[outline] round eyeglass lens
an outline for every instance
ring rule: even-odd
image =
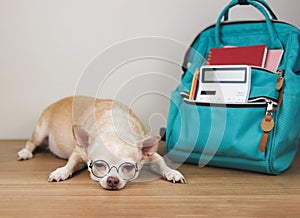
[[[106,162],[99,160],[100,161],[95,161],[92,166],[92,170],[93,174],[97,177],[103,177],[107,175],[109,171],[109,166]]]
[[[123,179],[128,180],[133,179],[136,173],[136,166],[134,164],[130,163],[124,163],[119,166],[119,174]]]

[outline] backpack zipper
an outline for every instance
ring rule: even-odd
[[[275,105],[273,101],[269,101],[268,103],[267,101],[267,106],[266,115],[261,122],[260,126],[263,132],[259,150],[261,152],[265,152],[265,149],[268,141],[269,133],[269,132],[273,130],[275,123],[273,119],[273,111],[274,105]]]
[[[220,107],[239,108],[252,108],[250,107],[257,108],[263,108],[263,107],[267,108],[267,111],[270,110],[270,109],[272,105],[272,110],[274,105],[277,105],[277,102],[273,99],[266,97],[263,96],[249,99],[247,103],[228,103],[230,104],[222,103],[213,103],[199,102],[194,100],[190,100],[189,98],[189,94],[186,92],[181,92],[180,94],[183,99],[185,103],[190,104],[197,106],[203,106]]]

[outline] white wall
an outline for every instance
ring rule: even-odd
[[[180,78],[180,65],[186,48],[203,28],[215,22],[217,15],[229,0],[115,0],[108,1],[100,0],[0,0],[0,97],[1,101],[0,112],[0,139],[10,139],[29,138],[36,122],[43,108],[60,98],[74,94],[86,94],[101,97],[115,98],[131,106],[145,123],[148,128],[157,133],[159,126],[165,125],[169,103],[168,96]],[[300,23],[298,8],[298,0],[281,1],[277,0],[267,0],[281,20],[285,20],[299,27]],[[254,17],[261,16],[253,9],[245,9],[240,7],[241,11],[232,10],[233,17]],[[139,55],[144,58],[129,60],[123,58],[127,56],[134,58]],[[106,68],[107,64],[117,69]],[[159,58],[144,57],[148,55],[155,56]]]

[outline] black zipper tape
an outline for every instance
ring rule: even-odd
[[[267,103],[252,103],[234,104],[216,103],[207,103],[201,102],[191,101],[187,99],[183,99],[185,103],[196,106],[212,107],[235,108],[265,108],[267,107]]]
[[[261,98],[262,100],[260,101],[248,103],[227,104],[223,103],[212,103],[198,102],[193,100],[189,100],[189,94],[185,92],[181,92],[180,95],[184,101],[185,103],[196,106],[216,107],[222,107],[227,108],[225,107],[232,108],[266,108],[268,103],[263,99],[267,99],[277,104],[277,100],[275,99],[263,96],[259,96],[254,98],[249,98],[249,100],[259,99]]]

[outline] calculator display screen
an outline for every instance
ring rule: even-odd
[[[246,83],[247,77],[247,68],[203,68],[202,75],[202,82],[205,83]]]

